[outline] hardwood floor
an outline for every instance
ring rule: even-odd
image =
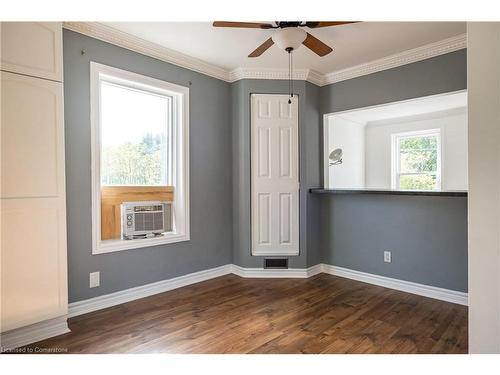
[[[321,274],[308,279],[246,279],[233,275],[229,275],[69,319],[70,333],[30,345],[30,347],[67,349],[68,353],[467,353],[467,307],[384,288],[325,274]]]

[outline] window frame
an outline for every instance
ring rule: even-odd
[[[431,173],[400,173],[400,140],[407,138],[423,137],[428,136],[433,136],[437,137],[437,157],[436,180],[436,188],[432,190],[407,190],[410,191],[441,191],[443,186],[442,179],[442,162],[443,164],[442,156],[442,128],[433,128],[431,129],[403,132],[391,134],[391,189],[396,190],[400,190],[400,175],[425,175]]]
[[[187,241],[190,241],[189,176],[189,88],[124,70],[94,62],[90,62],[90,69],[91,133],[91,170],[92,192],[92,255],[99,254]],[[172,155],[171,184],[175,187],[173,207],[175,232],[167,233],[160,237],[128,240],[119,239],[101,240],[101,132],[101,105],[100,84],[102,80],[139,90],[168,96],[172,98],[173,119],[172,124]]]

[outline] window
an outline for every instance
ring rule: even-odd
[[[103,79],[100,84],[101,108],[101,185],[163,186],[170,185],[171,179],[169,175],[172,168],[169,164],[171,157],[171,136],[172,98],[167,95],[161,95],[148,91],[133,89],[129,87],[107,81]]]
[[[428,130],[394,134],[392,136],[392,188],[404,190],[441,190],[441,138],[439,129]]]
[[[189,211],[188,114],[189,89],[159,80],[92,62],[91,67],[92,175],[92,212],[93,254],[144,247],[189,240]],[[116,227],[107,232],[115,233],[110,239],[104,227],[111,222],[117,224],[119,217],[113,220],[104,215],[118,215],[119,207],[109,211],[104,200],[104,192],[108,192],[115,188],[125,192],[129,187],[131,192],[138,189],[142,192],[153,193],[168,191],[173,195],[173,231],[154,238],[126,240],[116,236]]]

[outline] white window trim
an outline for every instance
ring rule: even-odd
[[[189,147],[189,88],[112,67],[97,63],[91,61],[90,66],[91,112],[91,169],[92,191],[92,255],[180,242],[190,240]],[[175,187],[173,207],[175,228],[174,233],[167,233],[160,237],[129,240],[118,239],[114,240],[101,240],[101,215],[100,152],[101,148],[100,107],[100,87],[99,82],[102,77],[106,77],[113,82],[120,83],[154,92],[166,94],[173,97],[174,117],[180,118],[178,126],[174,126],[173,132],[172,153],[173,164],[172,183]]]
[[[442,144],[442,128],[432,128],[434,129],[429,129],[391,134],[391,189],[396,190],[400,190],[399,185],[399,156],[400,152],[399,147],[399,139],[410,138],[418,136],[437,136],[438,141],[437,144],[437,152],[438,156],[437,165],[437,188],[433,191],[442,191],[443,185],[442,180],[443,176],[442,163],[443,165]],[[424,190],[415,190],[419,192]]]

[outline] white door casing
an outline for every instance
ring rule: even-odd
[[[298,134],[298,97],[294,96],[290,105],[288,95],[251,94],[251,199],[252,255],[261,256],[299,255],[299,201]]]

